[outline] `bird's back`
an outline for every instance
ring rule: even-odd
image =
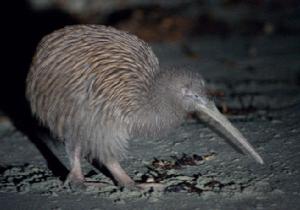
[[[57,135],[62,136],[66,127],[65,122],[79,120],[101,113],[102,120],[126,116],[132,111],[138,108],[141,98],[145,97],[158,71],[158,60],[148,45],[133,35],[115,29],[110,27],[91,25],[77,25],[63,28],[52,33],[43,38],[38,47],[32,63],[30,71],[27,78],[27,87],[26,94],[31,106],[32,110],[44,124],[56,131]]]

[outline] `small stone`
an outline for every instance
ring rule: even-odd
[[[151,183],[155,182],[154,178],[152,177],[148,177],[146,181],[147,183]]]
[[[284,194],[284,191],[283,191],[279,189],[275,189],[271,192],[274,194],[280,195]]]
[[[271,192],[272,191],[272,187],[270,186],[269,182],[264,181],[260,181],[256,183],[255,186],[255,191],[260,192],[265,192],[263,193],[267,192]]]
[[[176,179],[182,181],[192,181],[193,179],[193,177],[185,176],[181,175],[183,176],[177,176]]]
[[[51,210],[62,210],[62,208],[60,207],[55,207],[51,208]]]
[[[152,203],[158,202],[161,200],[159,198],[151,196],[148,200],[148,201]]]
[[[275,133],[274,138],[280,138],[282,136],[280,134],[276,134]]]
[[[270,122],[274,124],[278,124],[283,123],[281,122],[283,121],[274,119]]]
[[[171,169],[167,171],[167,175],[178,175],[178,171],[174,169]]]
[[[201,196],[203,199],[207,199],[211,198],[211,197],[216,195],[216,193],[212,191],[203,191],[201,195]]]

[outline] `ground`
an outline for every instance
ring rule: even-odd
[[[168,186],[164,192],[148,191],[132,191],[115,187],[110,179],[85,163],[85,173],[89,179],[110,182],[111,186],[100,189],[89,189],[85,191],[72,190],[69,186],[63,184],[62,180],[51,170],[39,148],[29,136],[21,132],[10,117],[2,112],[0,120],[0,197],[1,209],[104,209],[279,209],[300,209],[300,120],[300,38],[295,35],[273,35],[263,34],[259,36],[233,36],[225,39],[218,36],[208,36],[192,39],[184,43],[156,43],[151,44],[160,61],[161,66],[183,66],[202,73],[216,103],[221,110],[242,132],[265,160],[265,165],[259,165],[251,157],[240,154],[205,125],[191,119],[166,137],[159,139],[137,139],[130,141],[129,157],[121,164],[135,180],[156,180]],[[67,168],[68,166],[63,145],[57,144],[48,145]]]

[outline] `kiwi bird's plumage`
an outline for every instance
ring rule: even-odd
[[[117,180],[125,185],[132,181],[118,164],[117,160],[126,155],[127,139],[143,136],[153,137],[164,134],[181,123],[188,112],[197,112],[199,116],[218,129],[233,142],[246,149],[258,162],[263,163],[261,158],[247,141],[230,123],[226,118],[221,115],[206,95],[204,81],[198,73],[175,69],[160,69],[157,58],[147,44],[135,36],[110,27],[91,25],[79,25],[62,28],[43,38],[38,47],[27,78],[27,85],[26,94],[33,112],[50,131],[60,139],[65,141],[73,169],[70,174],[82,180],[79,157],[82,153],[92,158],[96,158],[110,169]]]
[[[58,137],[75,145],[81,144],[86,153],[105,162],[110,158],[121,158],[125,154],[128,138],[143,135],[153,135],[158,134],[160,130],[177,123],[178,119],[169,107],[155,107],[156,93],[154,82],[161,78],[158,60],[148,45],[137,37],[110,27],[87,25],[65,27],[43,38],[39,45],[35,54],[27,80],[27,97],[30,102],[33,113]],[[163,115],[169,119],[168,122],[162,121]],[[158,114],[162,109],[166,110],[162,116]]]

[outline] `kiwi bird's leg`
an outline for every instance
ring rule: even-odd
[[[81,189],[84,189],[89,186],[96,187],[103,187],[108,185],[110,184],[102,182],[86,181],[82,172],[81,163],[81,147],[80,145],[76,145],[75,147],[67,143],[66,144],[66,148],[68,156],[70,161],[71,169],[67,178],[65,182],[73,187]]]
[[[75,147],[69,143],[67,141],[66,143],[66,149],[70,163],[71,167],[71,169],[66,180],[67,183],[69,183],[77,185],[84,185],[84,177],[82,173],[81,164],[81,146],[77,145]]]
[[[134,182],[127,174],[120,165],[118,161],[116,160],[112,160],[104,164],[106,167],[110,172],[114,178],[120,186],[129,187],[129,188],[134,186]]]
[[[109,161],[111,162],[104,164],[111,173],[120,186],[123,186],[130,189],[140,189],[147,190],[151,188],[161,191],[162,190],[165,188],[164,185],[157,183],[135,183],[127,174],[122,168],[119,163],[118,161]]]
[[[218,110],[213,102],[209,101],[206,103],[198,103],[197,108],[197,113],[198,117],[207,123],[214,129],[233,143],[243,149],[253,157],[258,163],[263,164],[264,162],[260,155],[257,153],[247,140],[240,132],[240,131],[233,126],[226,118],[226,117],[221,114]]]

